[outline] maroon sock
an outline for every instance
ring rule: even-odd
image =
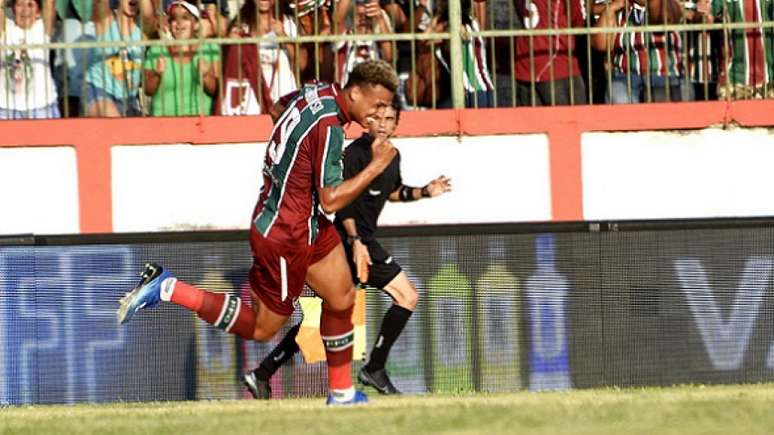
[[[201,306],[196,312],[201,319],[227,332],[236,334],[246,339],[253,340],[253,335],[255,328],[256,316],[253,310],[247,305],[242,303],[241,299],[237,296],[225,293],[217,293],[202,291],[203,294]]]
[[[328,367],[329,388],[333,390],[340,390],[352,388],[351,369],[351,364],[353,352],[354,336],[354,327],[352,321],[353,307],[342,311],[336,311],[330,310],[323,304],[320,326],[320,331],[326,350],[326,356]]]

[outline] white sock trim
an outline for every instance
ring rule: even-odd
[[[237,304],[233,317],[230,322],[227,326],[225,330],[226,332],[230,332],[236,322],[238,317],[239,317],[242,307],[241,298],[236,298]]]
[[[353,400],[355,396],[355,390],[354,386],[349,387],[351,388],[345,389],[330,389],[330,393],[333,398],[335,402],[348,402]]]
[[[160,297],[161,301],[170,302],[177,282],[177,278],[171,277],[162,281],[161,286]]]

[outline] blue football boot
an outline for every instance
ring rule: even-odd
[[[129,321],[138,310],[145,308],[150,308],[158,304],[161,299],[161,282],[168,278],[173,278],[172,274],[166,271],[161,266],[151,263],[147,263],[141,275],[141,279],[132,291],[128,292],[119,302],[120,307],[117,313],[117,317],[119,324],[123,324]]]
[[[353,398],[347,401],[337,400],[333,394],[329,393],[326,404],[330,406],[348,405],[363,404],[368,403],[368,396],[364,393],[360,391],[355,391]]]

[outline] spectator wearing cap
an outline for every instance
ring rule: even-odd
[[[191,116],[212,114],[213,100],[218,91],[220,72],[220,52],[217,45],[207,42],[200,45],[192,44],[160,46],[153,46],[148,49],[143,66],[145,79],[145,95],[152,97],[151,110],[152,116]],[[201,12],[196,6],[183,0],[169,2],[166,13],[170,34],[175,39],[194,39],[200,30],[201,20]]]
[[[50,68],[49,50],[38,48],[8,50],[3,48],[0,53],[0,119],[54,118],[58,118],[57,94]],[[38,44],[49,43],[55,19],[55,12],[53,0],[12,0],[13,17],[9,18],[5,16],[6,0],[0,0],[0,45]]]
[[[281,37],[295,38],[298,34],[297,26],[287,10],[281,10],[275,0],[246,0],[231,26],[230,37],[263,37],[267,39],[255,45],[239,44],[229,45],[224,48],[225,57],[224,66],[224,90],[222,102],[217,106],[223,115],[238,115],[266,113],[280,97],[295,91],[298,87],[295,71],[305,69],[307,64],[307,52],[303,45],[286,42],[277,42],[274,38]]]
[[[336,58],[336,69],[335,74],[336,80],[342,87],[346,85],[350,73],[356,65],[368,60],[383,60],[392,63],[393,59],[393,45],[391,41],[356,40],[354,41],[338,41],[332,45]],[[378,0],[355,0],[355,5],[352,23],[349,27],[344,21],[340,22],[337,26],[341,34],[351,35],[374,34],[392,34],[393,30],[387,13],[382,9]],[[349,5],[349,0],[341,0],[337,6],[347,9]]]
[[[228,34],[228,19],[230,12],[228,0],[185,0],[189,3],[197,8],[200,14],[199,27],[199,34],[195,35],[205,38],[224,37]],[[164,10],[168,10],[170,5],[176,0],[164,0]]]
[[[86,115],[92,117],[105,117],[138,116],[142,114],[139,97],[143,49],[141,45],[122,46],[117,43],[130,42],[139,42],[156,34],[158,21],[155,13],[156,3],[152,0],[95,0],[93,11],[96,36],[99,42],[115,42],[113,46],[96,48],[92,52],[86,76]]]

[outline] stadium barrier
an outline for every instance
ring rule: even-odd
[[[774,306],[770,291],[774,269],[774,219],[592,222],[388,228],[380,234],[384,245],[403,266],[420,293],[420,306],[393,350],[388,366],[399,388],[410,393],[426,392],[544,390],[609,386],[661,386],[690,383],[742,383],[774,380]],[[149,259],[165,265],[182,279],[215,290],[246,295],[246,273],[251,263],[245,232],[176,233],[9,237],[0,241],[0,404],[14,404],[213,399],[236,399],[245,396],[238,379],[242,372],[256,365],[272,344],[248,343],[208,326],[183,309],[168,304],[140,314],[124,328],[115,323],[118,297],[133,286],[143,263]],[[276,397],[314,396],[324,393],[324,364],[304,365],[297,357],[271,380]],[[390,299],[369,290],[367,299],[369,347]]]
[[[389,225],[545,221],[559,221],[767,216],[774,214],[774,207],[765,188],[772,183],[767,169],[774,164],[769,132],[756,128],[773,126],[774,100],[538,108],[443,110],[405,112],[395,139],[404,154],[404,180],[417,184],[443,173],[455,179],[455,193],[433,201],[433,207],[401,205],[408,217],[391,218]],[[213,211],[195,221],[195,228],[245,229],[260,185],[261,148],[272,130],[269,117],[230,117],[6,121],[0,124],[0,184],[14,189],[0,189],[0,202],[19,206],[6,208],[0,222],[0,234],[28,233],[92,233],[153,231],[176,228],[175,223],[189,223],[205,210]],[[361,130],[353,125],[348,131],[349,139],[358,136]],[[221,210],[221,221],[212,216],[214,210]],[[56,219],[51,218],[51,209],[57,209]]]

